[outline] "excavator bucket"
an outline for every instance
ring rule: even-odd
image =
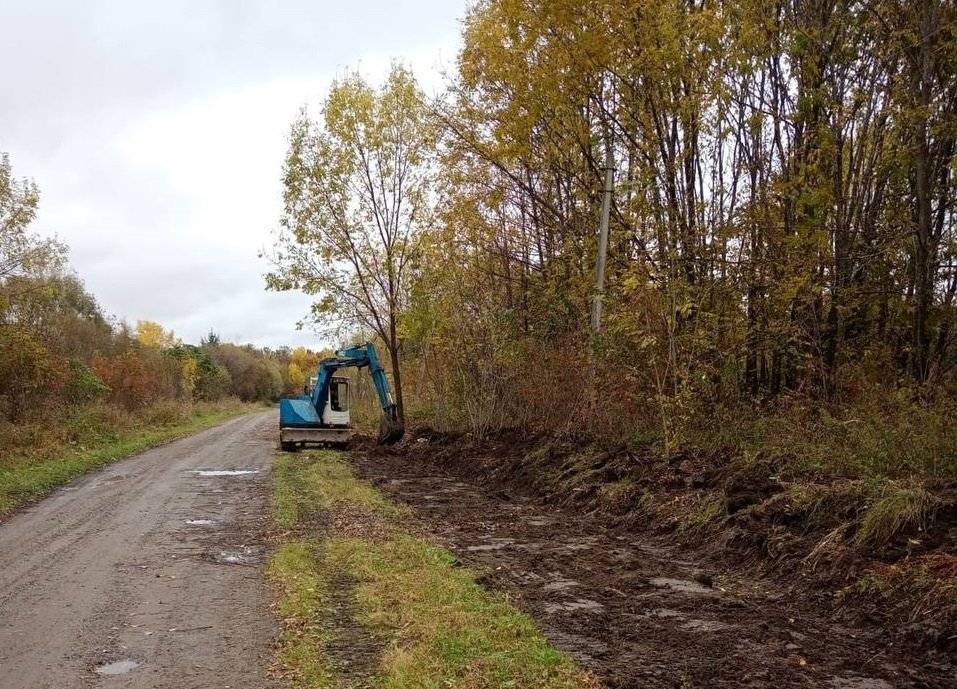
[[[405,429],[403,424],[399,421],[397,412],[393,407],[388,413],[384,413],[381,420],[378,440],[378,444],[383,445],[392,445],[399,441],[404,435]]]

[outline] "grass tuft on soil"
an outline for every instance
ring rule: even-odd
[[[165,403],[149,409],[137,418],[116,418],[120,412],[111,408],[82,408],[64,421],[60,429],[33,428],[25,426],[0,429],[0,447],[8,448],[0,462],[0,518],[18,507],[48,494],[58,487],[85,473],[144,450],[197,432],[233,417],[255,410],[260,406],[228,400],[223,402],[173,406]]]
[[[329,637],[320,623],[322,612],[321,606],[324,595],[323,586],[325,580],[319,575],[313,547],[303,542],[290,542],[281,546],[272,558],[268,570],[269,577],[278,587],[279,593],[277,610],[284,623],[279,645],[279,661],[285,670],[294,687],[335,687],[335,678],[323,655],[316,651],[326,645]]]
[[[879,499],[867,508],[855,538],[857,544],[877,547],[882,546],[898,534],[906,530],[925,530],[942,501],[920,484],[902,484],[898,482],[887,482],[881,489]]]
[[[593,686],[594,681],[544,639],[529,617],[515,608],[503,595],[486,591],[476,582],[476,573],[460,566],[453,555],[416,534],[410,516],[367,483],[358,480],[338,452],[312,452],[296,454],[280,453],[276,467],[276,522],[287,538],[270,563],[269,574],[277,586],[283,626],[279,654],[282,673],[296,687],[372,686],[396,689],[433,686],[437,687],[559,689]]]

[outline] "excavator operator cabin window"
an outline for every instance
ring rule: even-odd
[[[344,381],[334,381],[330,387],[330,405],[332,411],[348,411],[348,382]]]

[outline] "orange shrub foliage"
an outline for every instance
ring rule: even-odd
[[[92,367],[96,373],[111,390],[110,400],[126,409],[140,409],[160,399],[178,397],[181,387],[179,378],[182,374],[181,365],[177,361],[152,350],[133,348],[111,356],[100,356],[93,358]]]

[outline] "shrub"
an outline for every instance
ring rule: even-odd
[[[55,396],[65,377],[62,365],[43,345],[26,331],[9,326],[1,326],[0,331],[0,397],[6,417],[11,421],[16,420],[42,402]]]
[[[73,404],[85,404],[110,394],[110,389],[88,366],[78,359],[72,357],[69,362],[69,378],[65,390],[66,399]]]
[[[96,357],[93,362],[93,369],[111,390],[110,399],[126,409],[138,409],[163,398],[176,398],[180,396],[182,372],[179,362],[154,350],[136,347],[108,357]]]
[[[906,529],[913,528],[924,529],[929,524],[940,505],[940,499],[920,485],[889,482],[883,486],[879,498],[866,510],[855,538],[857,544],[878,547],[887,543],[896,535]]]
[[[192,410],[191,405],[180,401],[165,399],[153,403],[142,412],[142,422],[148,426],[169,426],[179,424],[188,421],[192,414]]]
[[[252,348],[226,344],[210,348],[210,352],[216,363],[226,369],[231,379],[232,393],[244,402],[276,400],[283,391],[283,379],[278,364]]]

